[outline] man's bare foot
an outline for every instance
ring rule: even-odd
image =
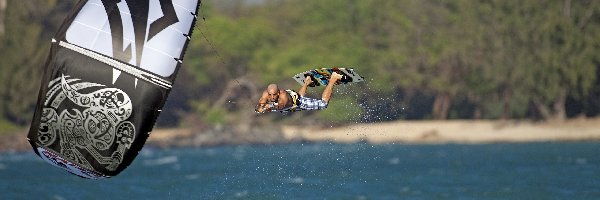
[[[306,76],[304,82],[304,84],[308,84],[307,85],[312,83],[312,80],[310,76]]]
[[[331,79],[330,77],[331,81],[332,81],[336,82],[342,79],[343,76],[340,74],[336,72],[335,72],[331,75]]]

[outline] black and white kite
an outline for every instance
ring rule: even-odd
[[[44,160],[69,172],[82,177],[95,179],[115,176],[125,169],[134,159],[145,143],[166,100],[180,66],[196,20],[200,0],[81,0],[62,25],[52,41],[51,50],[45,66],[35,112],[28,138],[35,152]]]

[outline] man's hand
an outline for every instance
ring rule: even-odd
[[[267,103],[265,103],[257,105],[256,110],[255,108],[255,112],[260,113],[271,112],[272,108],[271,104]]]

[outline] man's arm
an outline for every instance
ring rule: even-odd
[[[326,102],[329,103],[329,101],[332,95],[334,86],[337,82],[338,81],[342,79],[342,75],[337,73],[338,72],[334,72],[331,76],[325,89],[322,95],[322,99]]]
[[[310,76],[306,76],[304,82],[303,86],[301,88],[298,93],[301,96],[305,96],[308,86],[312,83],[312,80]]]
[[[256,107],[255,111],[259,113],[262,113],[268,110],[268,105],[267,103],[268,95],[267,91],[263,91],[262,95],[257,104]]]

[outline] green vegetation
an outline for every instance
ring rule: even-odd
[[[597,116],[600,111],[600,2],[592,0],[526,1],[484,0],[303,0],[270,0],[249,4],[239,0],[203,1],[199,20],[174,89],[160,120],[159,125],[197,124],[215,125],[268,123],[272,121],[290,123],[305,123],[309,121],[322,121],[326,123],[345,123],[379,121],[402,119],[443,119],[454,118],[475,119],[524,118],[550,120],[581,116]],[[50,46],[49,40],[75,1],[58,1],[8,0],[7,9],[0,12],[5,30],[0,36],[0,84],[0,121],[17,126],[27,126],[32,115],[44,59]],[[297,90],[299,86],[290,77],[298,72],[312,68],[342,66],[354,67],[368,79],[366,83],[337,87],[329,109],[322,112],[304,112],[281,117],[277,114],[257,117],[251,113],[259,91],[268,83],[274,82]],[[308,91],[311,96],[319,96],[322,89]]]

